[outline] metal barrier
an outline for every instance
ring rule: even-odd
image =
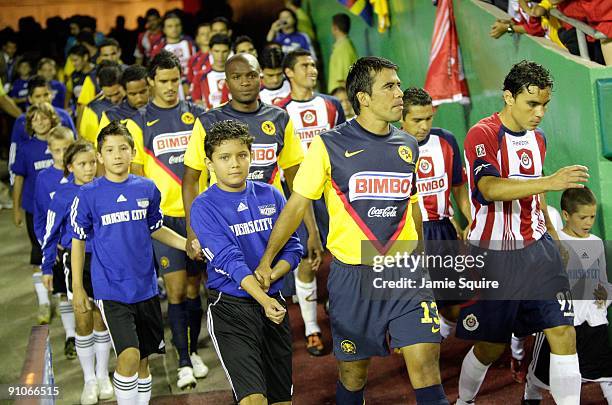
[[[55,385],[52,363],[52,355],[49,337],[49,329],[47,325],[33,326],[27,347],[26,356],[21,373],[20,382],[21,386],[39,386],[54,387]],[[15,405],[51,405],[55,404],[55,398],[47,396],[38,397],[34,396],[27,396],[16,399]]]
[[[550,14],[554,17],[576,28],[576,33],[579,47],[580,57],[587,60],[590,60],[587,46],[586,35],[588,35],[598,40],[604,40],[609,38],[606,35],[598,31],[581,21],[565,16],[562,12],[555,8],[550,10]]]

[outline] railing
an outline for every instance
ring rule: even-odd
[[[26,358],[23,365],[20,380],[20,385],[33,386],[38,386],[43,385],[50,386],[54,386],[54,379],[51,350],[49,339],[49,330],[47,325],[31,327],[32,329],[26,351]],[[52,398],[23,397],[15,401],[15,405],[50,405],[55,404],[55,400]]]
[[[554,17],[576,28],[576,33],[579,47],[580,57],[584,59],[590,60],[587,46],[586,35],[588,35],[598,40],[607,39],[608,37],[604,34],[598,31],[581,21],[568,17],[557,9],[554,8],[550,10],[550,14]]]

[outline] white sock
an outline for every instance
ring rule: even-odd
[[[85,336],[81,336],[77,334],[75,341],[77,355],[79,359],[83,371],[84,381],[86,382],[96,378],[94,365],[95,361],[94,344],[94,335],[92,334]]]
[[[440,322],[440,332],[441,336],[445,339],[454,334],[454,332],[456,328],[456,322],[453,322],[445,318],[441,315],[439,316]]]
[[[108,330],[100,332],[94,330],[93,334],[94,338],[94,347],[96,363],[95,373],[97,378],[100,379],[108,377],[108,365],[111,346],[110,335]]]
[[[68,301],[60,301],[58,306],[59,308],[61,320],[66,334],[66,339],[73,337],[75,337],[75,317],[71,303]]]
[[[580,401],[581,381],[581,376],[579,368],[578,354],[568,355],[558,355],[550,353],[550,388],[553,398],[558,405],[578,405]]]
[[[511,347],[512,357],[517,360],[522,361],[525,355],[524,346],[525,338],[523,337],[516,337],[513,333],[511,340]]]
[[[117,401],[117,405],[133,405],[137,402],[138,396],[138,374],[133,374],[135,375],[127,377],[119,374],[115,370],[113,378],[113,383],[115,390],[115,394]]]
[[[32,274],[33,283],[34,285],[35,291],[37,295],[39,305],[49,305],[50,303],[48,294],[48,290],[46,289],[42,283],[42,272],[39,271]]]
[[[301,313],[305,326],[305,336],[308,336],[314,333],[320,333],[321,330],[317,322],[317,292],[316,277],[312,282],[308,283],[300,281],[296,272],[295,276],[296,294],[298,298]]]
[[[463,360],[459,381],[459,398],[463,401],[468,402],[474,400],[485,378],[489,366],[481,363],[476,357],[474,353],[474,347],[472,347]]]
[[[137,401],[138,399],[137,405],[147,405],[149,402],[151,397],[152,383],[152,376],[150,375],[146,378],[142,379],[138,378],[138,396]]]
[[[603,393],[603,394],[607,401],[608,405],[612,405],[612,382],[604,381],[605,382],[600,382],[600,387]]]
[[[524,399],[527,400],[541,400],[543,399],[541,390],[535,385],[533,384],[528,375],[527,380],[525,385],[524,394]]]

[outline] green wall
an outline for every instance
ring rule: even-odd
[[[505,36],[497,40],[490,38],[488,32],[496,17],[505,17],[502,11],[477,0],[455,0],[455,16],[472,103],[467,109],[457,104],[441,105],[433,124],[451,130],[462,144],[467,129],[480,119],[502,108],[501,88],[505,75],[513,64],[523,59],[531,59],[549,68],[555,80],[553,98],[542,127],[547,135],[548,153],[545,169],[547,173],[552,173],[561,167],[572,164],[582,164],[589,167],[591,177],[589,184],[600,201],[599,219],[593,231],[603,238],[612,238],[612,162],[602,157],[598,110],[595,97],[595,79],[612,77],[612,67],[602,67],[556,50],[551,42],[545,39],[526,36]],[[389,0],[391,28],[383,34],[365,24],[360,18],[349,13],[352,22],[351,37],[360,56],[375,55],[389,58],[400,66],[399,74],[404,86],[422,86],[427,72],[430,45],[436,9],[429,0]],[[303,3],[313,18],[325,65],[330,54],[333,41],[330,31],[331,18],[335,13],[348,11],[333,0],[310,0]],[[559,207],[559,193],[550,193],[548,197],[549,204]]]

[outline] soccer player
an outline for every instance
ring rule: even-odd
[[[88,80],[95,84],[95,67],[91,62],[91,56],[87,48],[83,44],[79,44],[72,47],[69,52],[68,56],[74,68],[66,84],[68,94],[76,113],[77,118],[80,112],[78,108],[78,103],[84,83]]]
[[[291,89],[289,81],[285,79],[282,67],[283,57],[282,49],[268,47],[264,49],[260,58],[260,63],[262,71],[262,87],[260,91],[260,99],[267,104],[276,104],[290,95]]]
[[[119,81],[121,74],[121,70],[119,66],[116,62],[104,61],[97,68],[98,72],[96,76],[101,92],[94,100],[84,107],[79,127],[79,134],[81,138],[87,140],[92,143],[95,143],[97,134],[98,134],[102,115],[108,109],[121,103],[125,95],[124,90]]]
[[[129,122],[128,127],[133,134],[137,152],[133,164],[134,168],[133,173],[141,173],[146,177],[152,179],[161,192],[161,209],[164,215],[165,224],[179,234],[186,235],[185,211],[181,197],[181,180],[184,170],[183,162],[186,148],[197,116],[205,111],[199,106],[179,99],[179,89],[181,77],[181,66],[178,58],[168,51],[163,50],[153,58],[149,67],[148,79],[152,89],[153,99],[145,108],[142,114],[135,114]],[[182,389],[195,386],[197,378],[204,378],[209,370],[197,353],[197,343],[201,326],[202,311],[199,288],[204,263],[190,260],[185,254],[184,249],[178,250],[160,243],[154,242],[155,256],[167,290],[168,298],[168,316],[174,344],[179,356],[179,364],[177,386]]]
[[[98,44],[98,54],[96,62],[99,64],[105,60],[113,62],[119,64],[121,63],[121,49],[120,45],[118,41],[112,38],[107,38]]]
[[[69,101],[66,95],[67,90],[65,84],[60,81],[56,80],[57,72],[57,66],[55,60],[48,58],[43,58],[38,62],[37,69],[37,75],[41,76],[49,83],[49,87],[51,88],[52,104],[55,107],[67,109]]]
[[[348,98],[348,94],[345,87],[338,87],[333,90],[330,94],[338,99],[342,105],[346,120],[348,120],[354,117],[355,113],[350,102]]]
[[[436,307],[430,290],[422,288],[398,289],[390,292],[386,300],[376,299],[377,293],[366,283],[373,270],[368,259],[362,258],[362,243],[367,242],[385,251],[381,245],[401,241],[412,246],[421,236],[421,218],[416,191],[416,165],[419,155],[417,141],[390,124],[402,118],[402,92],[396,65],[386,59],[375,57],[363,57],[352,66],[347,78],[349,97],[357,114],[356,118],[315,137],[295,179],[293,192],[274,227],[265,252],[255,273],[264,288],[268,288],[273,280],[271,265],[284,244],[299,225],[309,204],[323,195],[331,218],[327,246],[334,257],[328,283],[330,298],[330,317],[335,355],[338,361],[339,379],[336,386],[336,403],[361,405],[364,401],[364,390],[371,356],[389,355],[387,336],[391,347],[402,351],[418,404],[448,404],[441,383],[438,361],[440,339]],[[414,273],[404,272],[403,276],[419,278],[425,274],[415,269]],[[399,276],[399,268],[388,268],[386,272]]]
[[[94,146],[85,140],[80,140],[71,145],[65,153],[63,161],[65,179],[70,179],[58,187],[48,208],[46,229],[42,246],[43,253],[42,270],[44,283],[50,291],[56,292],[61,283],[70,300],[72,297],[71,249],[72,243],[71,205],[81,186],[92,181],[96,172],[96,158]],[[110,336],[104,324],[99,310],[94,307],[93,311],[76,312],[76,339],[76,352],[83,372],[84,386],[81,396],[81,404],[94,404],[101,400],[110,399],[113,395],[112,384],[108,376],[108,362],[111,345]],[[86,242],[85,264],[83,270],[84,288],[89,297],[93,297],[90,268],[91,258],[91,243]],[[61,273],[57,274],[55,268],[59,265]],[[64,250],[60,251],[57,245],[61,245]],[[68,304],[72,313],[72,304]]]
[[[33,281],[39,304],[38,319],[39,324],[45,324],[49,323],[51,315],[48,293],[42,283],[42,275],[39,267],[42,260],[42,254],[39,243],[34,230],[33,214],[34,210],[34,189],[39,172],[53,165],[54,161],[49,149],[47,141],[51,129],[59,124],[59,118],[50,103],[45,102],[30,106],[26,114],[26,129],[31,135],[30,139],[22,143],[17,150],[17,154],[11,169],[15,175],[13,191],[13,204],[14,224],[18,227],[23,226],[23,211],[25,211],[25,219],[29,238],[31,243],[30,262],[33,273]]]
[[[456,335],[461,338],[478,341],[464,358],[459,381],[459,398],[457,403],[461,405],[473,401],[485,377],[488,368],[504,351],[514,331],[519,337],[543,330],[551,347],[550,366],[550,383],[552,396],[558,404],[578,404],[580,396],[580,377],[571,303],[568,292],[568,280],[556,245],[548,233],[540,195],[547,192],[582,187],[588,176],[586,167],[577,165],[562,168],[550,176],[543,176],[542,172],[546,153],[546,142],[543,132],[538,127],[544,116],[552,95],[553,80],[547,70],[535,62],[523,61],[514,65],[504,80],[503,91],[504,106],[501,111],[481,120],[469,130],[464,145],[471,199],[471,208],[474,215],[468,238],[472,244],[484,246],[487,257],[483,275],[499,282],[501,287],[493,293],[486,290],[480,292],[480,299],[461,309]],[[519,297],[511,301],[499,299],[503,292],[503,297]],[[521,280],[514,285],[511,280]]]
[[[254,141],[247,125],[236,121],[227,120],[214,123],[205,139],[206,163],[209,171],[215,174],[216,183],[195,199],[191,208],[191,224],[209,262],[207,285],[209,292],[208,327],[218,356],[224,366],[236,400],[240,404],[290,404],[292,395],[292,354],[290,330],[285,301],[280,293],[282,281],[277,281],[265,292],[253,275],[272,228],[285,203],[284,197],[274,186],[247,179],[251,157],[251,146]],[[281,276],[297,266],[302,256],[302,246],[294,233],[276,258],[273,269]]]
[[[92,309],[88,294],[84,287],[84,267],[87,240],[91,239],[92,248],[91,267],[91,281],[93,289],[93,297],[111,337],[117,357],[117,364],[113,379],[118,405],[148,404],[151,394],[152,381],[147,359],[150,354],[166,352],[163,337],[163,324],[157,288],[157,280],[153,260],[152,238],[176,249],[184,249],[186,239],[163,225],[163,216],[160,208],[161,194],[151,180],[130,174],[130,164],[136,153],[134,142],[126,126],[114,121],[100,131],[98,138],[98,162],[106,167],[104,176],[82,186],[72,204],[71,215],[73,228],[71,260],[73,300],[75,311],[83,313]]]
[[[103,112],[100,122],[100,128],[106,127],[111,120],[123,120],[132,117],[149,102],[149,86],[147,82],[147,69],[139,65],[134,65],[125,69],[121,75],[119,82],[126,96],[125,100]]]
[[[345,121],[343,109],[339,101],[334,97],[321,94],[315,92],[317,83],[318,73],[314,59],[308,51],[300,49],[286,55],[283,61],[283,71],[290,83],[291,91],[289,96],[276,104],[287,111],[295,124],[296,133],[300,138],[303,149],[307,151],[313,138],[320,133],[331,129]],[[305,324],[305,335],[307,339],[307,348],[310,353],[316,355],[323,355],[323,343],[320,337],[321,330],[317,322],[317,287],[315,271],[307,261],[303,261],[299,266],[295,279],[296,290]],[[323,235],[327,235],[328,217],[322,199],[313,204],[318,226]],[[298,233],[302,240],[307,238],[304,232],[304,228],[300,227]]]
[[[161,27],[161,17],[158,10],[154,8],[147,9],[145,16],[145,31],[139,34],[136,48],[134,54],[136,64],[141,65],[150,60],[152,48],[162,39],[163,35]]]
[[[232,45],[232,50],[234,54],[243,53],[249,53],[257,58],[258,56],[253,40],[249,36],[245,35],[240,35],[242,36],[238,36]]]
[[[210,109],[218,106],[228,101],[228,90],[226,85],[225,64],[230,54],[231,39],[227,36],[222,34],[217,34],[212,37],[210,41],[210,54],[212,55],[213,61],[210,68],[202,71],[195,76],[193,81],[191,94],[193,101]]]
[[[569,189],[564,191],[561,197],[561,207],[565,225],[558,233],[561,240],[570,253],[567,268],[571,286],[574,311],[574,325],[576,329],[576,343],[582,381],[587,382],[595,381],[599,383],[607,403],[612,405],[612,350],[609,343],[607,311],[612,293],[612,284],[608,282],[604,244],[601,239],[590,232],[596,217],[597,201],[592,191],[586,187],[582,189]],[[524,404],[539,404],[542,397],[539,389],[549,389],[549,366],[550,348],[543,333],[537,333],[536,342],[525,388]]]
[[[203,70],[210,68],[212,64],[212,58],[209,52],[210,48],[209,43],[211,36],[211,22],[206,22],[198,25],[196,32],[195,42],[199,50],[193,55],[191,57],[188,62],[187,79],[189,83],[193,83],[194,76]]]
[[[15,77],[12,82],[8,94],[20,109],[27,109],[27,98],[28,90],[27,86],[32,72],[32,67],[31,63],[28,59],[21,57],[16,62]]]

